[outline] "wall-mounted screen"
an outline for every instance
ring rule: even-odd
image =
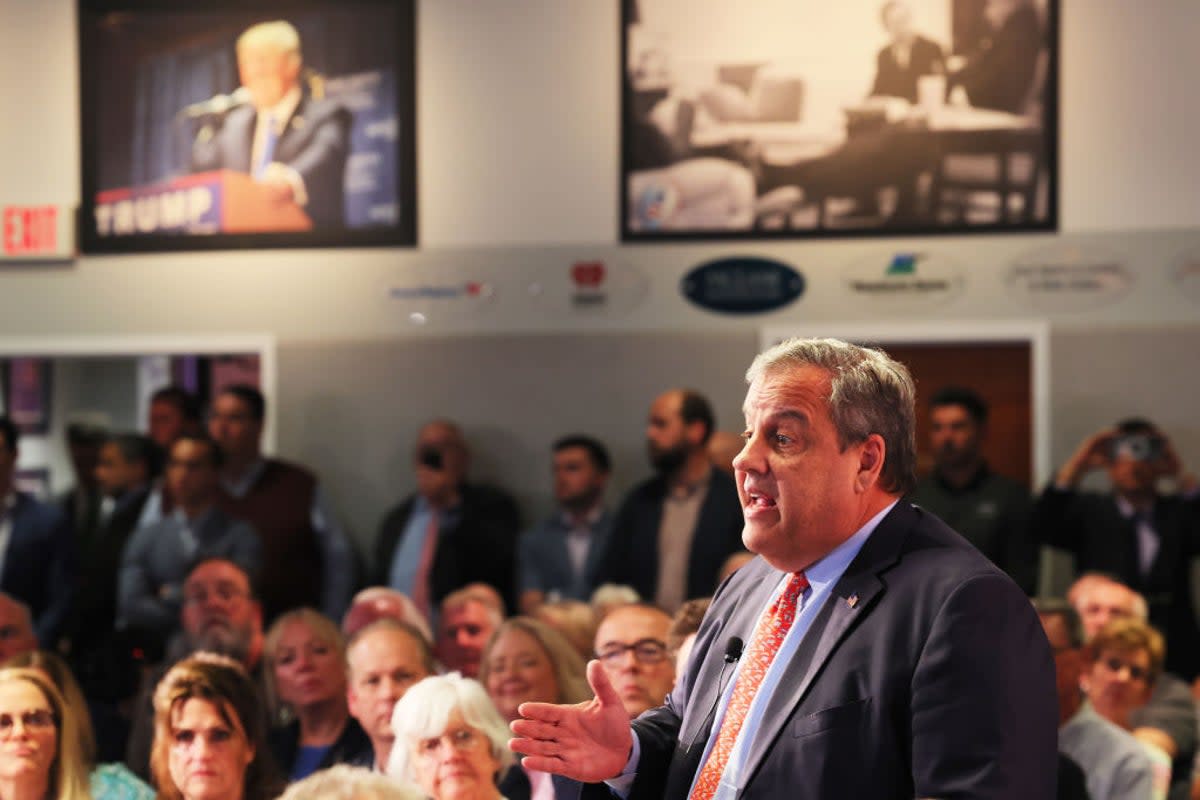
[[[210,0],[80,0],[83,198],[80,227],[83,252],[415,244],[414,0],[338,0],[334,2],[285,2]]]

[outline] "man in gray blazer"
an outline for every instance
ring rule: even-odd
[[[720,587],[699,632],[690,662],[663,706],[646,712],[629,726],[615,692],[596,662],[587,671],[597,698],[579,706],[525,703],[512,749],[529,755],[524,764],[587,782],[606,781],[619,795],[637,798],[942,798],[955,797],[1051,800],[1055,795],[1057,706],[1053,657],[1035,612],[1013,581],[935,517],[899,500],[914,482],[914,385],[906,368],[880,352],[833,340],[789,340],[761,354],[749,369],[745,406],[747,444],[735,462],[746,546],[759,556]]]

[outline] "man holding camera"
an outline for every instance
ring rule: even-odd
[[[520,513],[510,495],[497,488],[465,482],[470,454],[460,428],[454,422],[439,419],[426,423],[419,431],[413,456],[417,491],[385,515],[375,544],[373,584],[389,586],[410,596],[427,618],[449,592],[475,581],[487,583],[500,592],[508,608],[515,608],[515,555]]]
[[[1200,632],[1191,600],[1190,563],[1200,552],[1200,510],[1193,476],[1183,474],[1181,463],[1167,436],[1145,419],[1127,419],[1086,439],[1063,466],[1035,504],[1033,522],[1035,533],[1043,543],[1064,549],[1074,555],[1077,572],[1104,572],[1147,597],[1150,623],[1168,636],[1167,670],[1190,680],[1200,674]],[[1112,487],[1108,493],[1081,492],[1077,485],[1088,472],[1105,469]],[[1164,479],[1175,481],[1176,494],[1161,494],[1158,485]]]

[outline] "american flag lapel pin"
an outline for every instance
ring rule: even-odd
[[[846,600],[847,605],[852,609],[856,607],[859,599],[857,593],[850,595]]]

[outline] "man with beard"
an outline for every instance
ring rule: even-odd
[[[181,619],[183,636],[172,644],[170,656],[163,665],[144,674],[143,686],[134,708],[131,733],[126,751],[126,765],[141,777],[148,778],[150,750],[154,734],[153,692],[159,680],[175,661],[199,651],[215,652],[234,659],[243,665],[262,693],[266,697],[261,666],[263,644],[262,609],[247,572],[235,562],[220,558],[208,558],[194,566],[183,583]]]
[[[729,555],[741,549],[742,514],[733,478],[712,466],[706,446],[716,424],[711,406],[701,394],[689,389],[674,389],[660,395],[651,406],[646,429],[648,455],[657,475],[631,489],[614,519],[613,532],[597,583],[626,584],[670,614],[689,598],[711,595],[719,569]]]
[[[555,441],[552,458],[553,488],[558,507],[552,515],[521,537],[518,543],[519,602],[521,613],[532,614],[543,602],[564,599],[587,601],[596,587],[594,576],[612,528],[612,516],[602,499],[610,476],[610,458],[606,447],[596,439],[582,435],[570,435]]]
[[[930,443],[935,463],[933,472],[919,481],[910,499],[914,503],[934,513],[963,536],[1010,576],[1029,595],[1037,588],[1038,547],[1029,527],[1031,497],[1027,487],[991,471],[980,451],[987,429],[988,406],[976,392],[963,387],[944,387],[930,399]]]

